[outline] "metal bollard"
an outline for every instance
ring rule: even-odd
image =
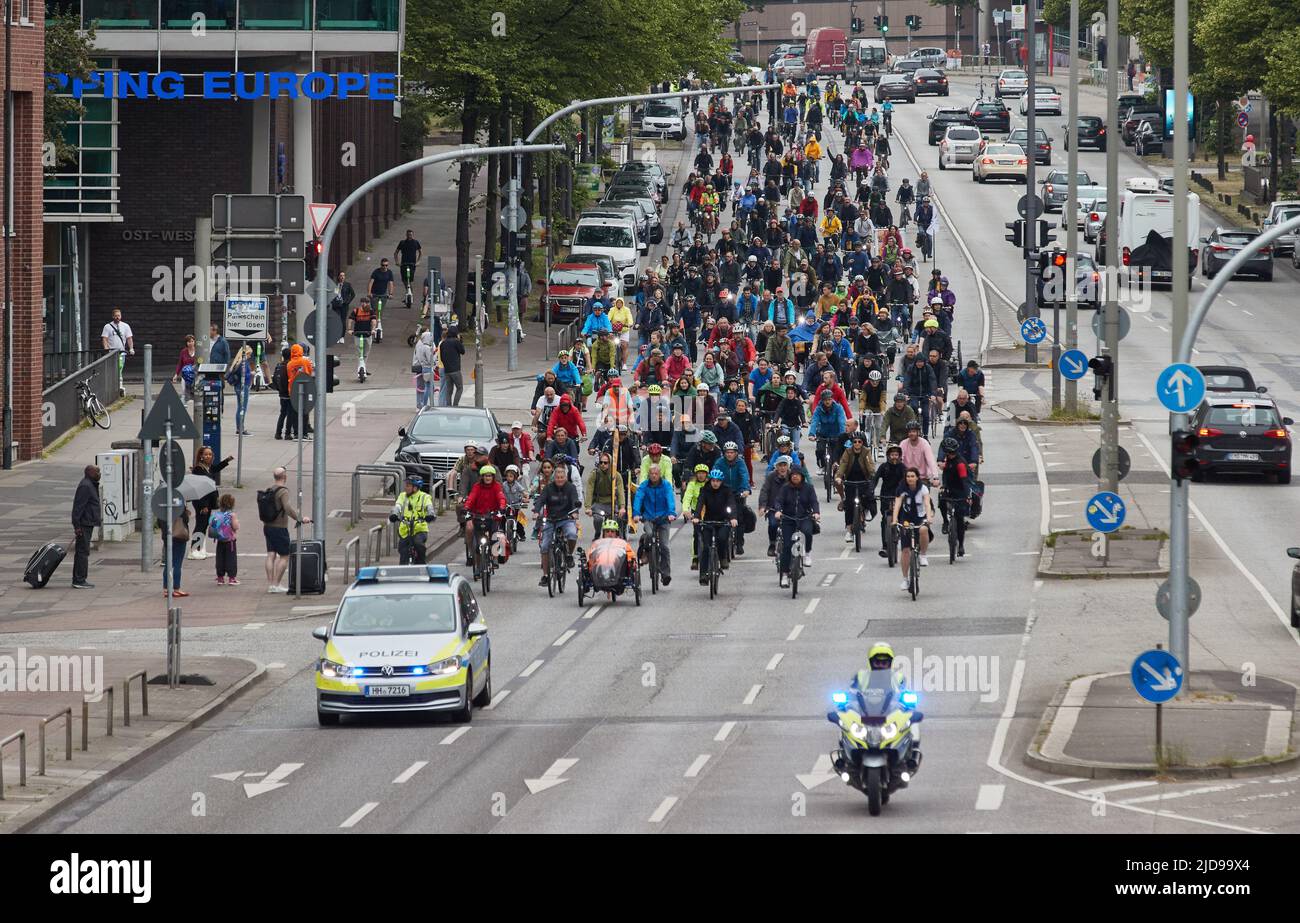
[[[26,787],[26,730],[19,730],[0,741],[0,800],[4,800],[3,757],[3,748],[8,744],[16,740],[20,740],[19,757],[20,786]]]
[[[349,578],[349,564],[352,563],[351,572],[352,577],[355,578],[360,568],[360,545],[361,537],[358,536],[351,539],[346,543],[344,551],[344,560],[343,577],[345,584]]]
[[[146,671],[142,669],[128,676],[124,682],[124,701],[123,720],[124,726],[130,727],[130,683],[138,677],[141,681],[142,716],[148,716],[147,681]]]
[[[48,723],[57,720],[61,717],[65,717],[66,749],[65,761],[72,761],[72,727],[73,719],[71,706],[67,706],[60,711],[42,720],[39,726],[39,746],[38,775],[46,776],[46,730]]]

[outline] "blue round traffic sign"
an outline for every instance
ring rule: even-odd
[[[1137,656],[1131,668],[1131,679],[1138,694],[1149,702],[1161,703],[1173,699],[1180,691],[1183,681],[1183,670],[1178,660],[1170,652],[1163,650],[1149,650]]]
[[[1042,342],[1046,338],[1047,332],[1045,323],[1038,317],[1030,317],[1024,321],[1020,329],[1022,336],[1026,343],[1035,344]]]
[[[1060,355],[1059,365],[1061,373],[1067,380],[1076,381],[1084,377],[1089,368],[1087,355],[1079,349],[1070,349]]]
[[[1126,504],[1117,494],[1107,491],[1102,491],[1091,497],[1086,505],[1085,512],[1088,523],[1094,530],[1106,533],[1114,532],[1122,526],[1126,515]]]
[[[1203,374],[1194,366],[1184,363],[1175,363],[1166,367],[1157,378],[1156,387],[1157,396],[1164,407],[1174,413],[1187,413],[1199,406],[1205,397],[1206,383]]]

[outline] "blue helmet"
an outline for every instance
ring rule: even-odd
[[[793,464],[791,457],[787,455],[779,455],[774,460],[773,465],[788,464]]]
[[[726,474],[720,467],[716,467],[711,470],[709,475],[710,479],[725,480]]]

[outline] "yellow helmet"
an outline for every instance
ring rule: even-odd
[[[891,667],[895,656],[892,646],[883,642],[876,642],[870,649],[868,653],[868,661],[874,668],[875,664],[874,661],[878,658],[888,658]]]
[[[615,520],[611,519],[606,519],[602,525],[602,533],[611,531],[616,532],[620,531],[619,523]]]

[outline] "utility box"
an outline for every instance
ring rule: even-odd
[[[116,450],[96,454],[95,463],[101,470],[100,486],[102,522],[102,536],[104,541],[124,541],[136,531],[140,516],[140,453],[136,450]]]
[[[204,363],[197,368],[198,376],[195,387],[201,392],[201,445],[212,449],[215,460],[219,461],[222,457],[221,450],[221,436],[224,378],[226,367],[219,363]],[[213,470],[212,479],[220,485],[220,472]]]

